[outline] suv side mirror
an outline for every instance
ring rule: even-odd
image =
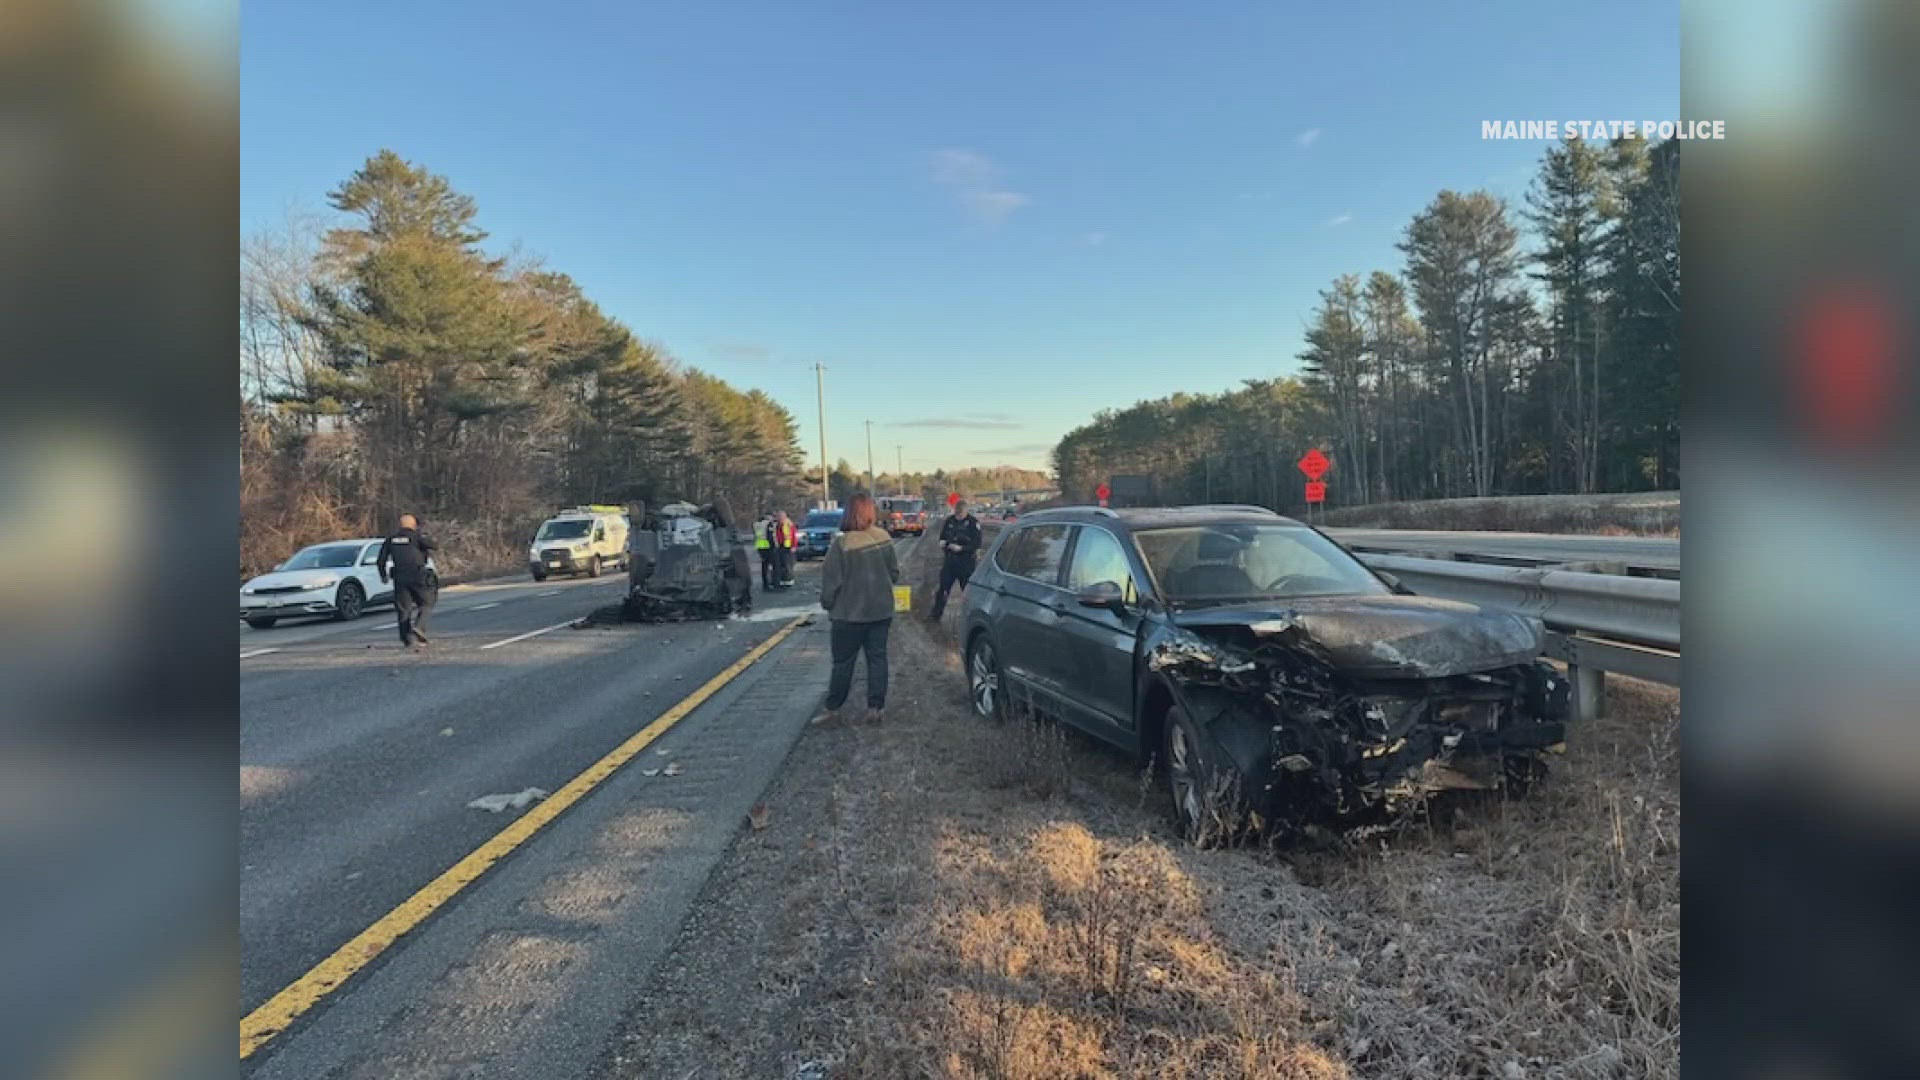
[[[1117,615],[1125,615],[1128,609],[1120,585],[1111,581],[1101,581],[1085,588],[1075,596],[1080,606],[1096,608],[1105,608]]]

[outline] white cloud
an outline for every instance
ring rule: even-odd
[[[1303,148],[1309,148],[1314,145],[1322,134],[1322,128],[1315,127],[1307,129],[1299,134],[1296,141]]]
[[[934,152],[931,156],[935,179],[942,184],[964,187],[976,187],[989,186],[996,182],[999,168],[989,159],[975,151],[960,149],[945,149]]]
[[[930,161],[935,181],[953,192],[970,216],[982,224],[997,226],[1003,223],[1017,210],[1031,203],[1029,195],[1007,189],[1000,184],[1000,168],[991,159],[975,151],[963,149],[944,149],[931,153]]]
[[[1324,224],[1328,227],[1338,227],[1349,223],[1354,219],[1352,213],[1348,212],[1344,212],[1328,219]]]
[[[972,191],[962,193],[962,201],[975,219],[989,225],[1000,225],[1016,210],[1030,202],[1028,196],[1016,192],[1000,190]]]

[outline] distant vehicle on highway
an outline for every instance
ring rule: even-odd
[[[840,531],[844,510],[839,509],[811,510],[799,527],[796,558],[802,560],[824,556],[831,544],[834,536]]]
[[[1410,594],[1318,532],[1263,508],[1238,506],[1124,509],[1080,507],[1037,510],[1002,530],[967,587],[963,642],[971,698],[982,716],[1003,719],[1011,706],[1059,719],[1165,768],[1175,820],[1196,839],[1251,820],[1299,830],[1375,823],[1445,787],[1523,789],[1544,772],[1544,758],[1563,741],[1569,690],[1560,675],[1538,660],[1544,627],[1532,618],[1498,609]]]
[[[591,505],[570,508],[545,521],[538,529],[528,549],[528,569],[534,581],[543,581],[551,574],[584,574],[597,578],[607,566],[629,569],[631,561],[627,552],[630,525],[624,509],[616,506]]]
[[[242,585],[239,599],[240,617],[257,630],[273,627],[280,618],[300,616],[324,616],[344,621],[356,618],[368,607],[393,601],[393,585],[380,581],[376,563],[383,538],[364,538],[320,543],[302,549],[271,572],[253,578]],[[429,557],[428,585],[437,588],[437,571]]]
[[[882,522],[892,536],[919,535],[924,532],[927,518],[924,499],[915,498],[892,497],[879,499],[879,506]]]

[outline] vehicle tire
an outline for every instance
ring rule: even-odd
[[[1238,791],[1225,783],[1231,776],[1231,770],[1222,770],[1212,741],[1178,704],[1170,706],[1163,727],[1164,742],[1163,753],[1174,819],[1181,836],[1203,847],[1230,838],[1243,817]],[[1234,825],[1223,829],[1222,820]]]
[[[341,583],[337,592],[333,618],[338,621],[350,621],[358,617],[363,612],[365,604],[365,595],[363,587],[355,580],[348,580]]]
[[[994,647],[989,636],[983,633],[976,637],[968,652],[967,672],[970,698],[975,712],[982,717],[996,722],[1003,721],[1006,717],[1004,678]]]
[[[278,622],[277,617],[273,616],[263,616],[259,617],[246,617],[245,620],[249,626],[255,629],[267,629],[272,627]]]
[[[1549,770],[1546,763],[1529,754],[1509,754],[1503,758],[1503,789],[1512,798],[1524,798],[1545,778]]]
[[[597,554],[589,558],[586,571],[587,576],[591,578],[597,578],[601,576],[602,572],[602,565],[600,557]]]
[[[542,582],[547,579],[548,574],[544,567],[535,567],[530,568],[531,579],[536,582]]]
[[[426,589],[432,592],[437,592],[440,587],[440,582],[436,571],[429,569],[424,573],[423,584]]]

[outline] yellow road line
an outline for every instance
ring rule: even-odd
[[[567,809],[797,629],[808,616],[798,616],[545,799],[253,1011],[240,1021],[240,1058],[244,1060],[298,1018],[552,820]]]

